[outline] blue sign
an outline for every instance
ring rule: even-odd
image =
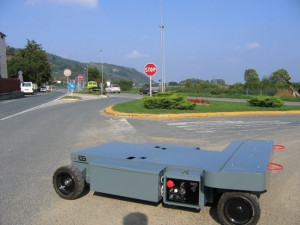
[[[70,82],[68,83],[68,87],[70,90],[74,90],[76,88],[76,84],[74,82]]]

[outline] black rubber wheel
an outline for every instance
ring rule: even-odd
[[[66,166],[64,166],[57,169],[54,174],[53,177],[53,185],[55,190],[59,196],[65,199],[72,200],[78,198],[82,193],[84,189],[85,185],[85,181],[82,175],[79,170],[75,167],[70,165]]]
[[[225,192],[221,197],[218,203],[217,210],[219,218],[224,225],[256,225],[260,217],[260,208],[258,199],[256,195],[248,193],[238,192]]]

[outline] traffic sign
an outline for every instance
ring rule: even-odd
[[[83,79],[83,75],[81,74],[78,75],[78,80],[82,80]]]
[[[71,70],[69,69],[65,69],[64,71],[64,75],[67,77],[69,77],[71,74]]]
[[[144,73],[148,76],[152,76],[156,74],[157,70],[157,68],[155,64],[153,63],[149,63],[145,65],[144,68]]]
[[[68,87],[70,90],[74,90],[76,88],[76,84],[74,82],[70,82],[68,83]]]

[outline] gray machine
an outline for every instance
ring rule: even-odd
[[[204,150],[197,148],[175,145],[136,144],[113,142],[71,153],[71,165],[58,168],[55,172],[53,178],[53,185],[59,196],[65,199],[76,199],[82,194],[86,184],[90,184],[90,190],[97,192],[153,202],[162,202],[167,205],[200,209],[208,203],[219,202],[217,207],[219,218],[223,224],[256,224],[260,216],[260,209],[258,199],[260,194],[266,192],[269,182],[271,166],[270,162],[272,155],[273,141],[249,140],[240,140],[233,142],[221,152]]]

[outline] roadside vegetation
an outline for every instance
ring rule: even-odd
[[[284,105],[280,107],[264,107],[252,106],[248,103],[236,102],[211,101],[205,100],[207,99],[203,99],[205,103],[201,104],[196,104],[195,108],[191,110],[169,109],[164,109],[158,108],[150,109],[145,107],[143,99],[137,99],[130,101],[126,102],[117,104],[113,106],[113,110],[121,112],[130,113],[145,113],[156,114],[179,113],[192,113],[221,112],[225,112],[248,111],[281,111],[300,110],[300,106],[290,106]]]
[[[105,85],[107,80],[111,83],[120,85],[122,92],[137,93],[142,85],[149,82],[149,79],[143,74],[131,68],[127,68],[114,65],[89,63],[89,65],[70,60],[64,59],[51,54],[48,54],[43,50],[41,45],[32,40],[27,40],[27,44],[24,49],[17,49],[8,46],[6,50],[8,75],[9,78],[19,78],[21,73],[24,81],[30,81],[39,85],[46,84],[58,84],[57,75],[60,74],[64,79],[63,70],[68,67],[73,71],[69,79],[76,80],[79,73],[83,73],[84,82],[77,84],[82,89],[81,93],[86,93],[98,95],[99,91],[90,92],[86,86],[87,81],[96,81],[98,86],[102,81]],[[293,97],[300,94],[300,82],[293,82],[292,77],[287,70],[282,68],[273,72],[268,76],[264,76],[262,80],[254,68],[244,70],[246,71],[242,74],[244,81],[243,83],[226,84],[224,79],[203,80],[191,78],[178,82],[171,81],[166,85],[166,90],[171,91],[185,97],[194,97],[203,98],[207,97],[236,98],[249,99],[255,96],[261,96],[278,97],[283,101],[293,101],[300,102],[300,97]],[[169,101],[177,101],[177,107],[184,109],[189,109],[193,105],[181,99],[177,99],[174,95],[171,99],[165,99],[167,105]],[[148,101],[150,107],[155,103],[156,97]],[[102,72],[102,65],[104,70]],[[166,108],[167,106],[161,107]]]

